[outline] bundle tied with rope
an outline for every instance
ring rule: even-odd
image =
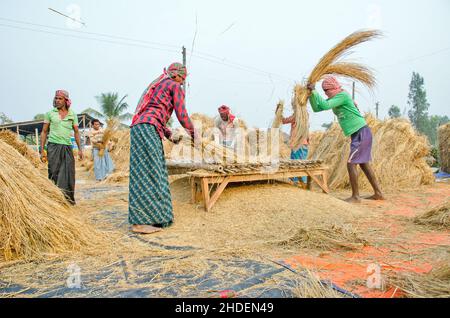
[[[343,57],[351,53],[350,50],[359,44],[381,37],[381,32],[377,30],[363,30],[351,34],[339,43],[327,53],[322,58],[310,74],[306,83],[297,84],[294,89],[294,95],[292,101],[296,125],[293,131],[292,144],[293,148],[300,147],[304,139],[308,137],[309,129],[309,116],[307,110],[307,101],[312,92],[307,88],[309,84],[314,85],[321,80],[327,75],[335,75],[345,77],[361,83],[369,89],[373,89],[376,83],[375,77],[371,69],[361,64],[357,63],[342,61]]]

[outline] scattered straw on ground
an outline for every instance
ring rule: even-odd
[[[450,298],[450,266],[448,263],[433,270],[428,274],[395,273],[388,277],[387,285],[397,287],[405,293],[404,297],[411,298]]]
[[[418,216],[414,219],[414,223],[418,224],[441,228],[450,229],[450,200],[438,206],[434,207],[428,211],[423,214]]]

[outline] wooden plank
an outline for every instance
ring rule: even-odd
[[[201,182],[201,188],[206,211],[209,212],[208,208],[210,199],[209,190],[209,186],[207,178],[202,178],[200,182]]]
[[[197,204],[197,186],[196,181],[194,177],[192,177],[190,178],[191,188],[191,203],[195,204],[196,202]]]
[[[207,206],[207,211],[209,212],[216,202],[226,187],[228,185],[229,181],[228,179],[225,179],[219,186],[211,198]]]

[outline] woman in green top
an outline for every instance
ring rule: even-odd
[[[322,87],[328,98],[327,100],[323,99],[315,90],[315,86],[308,83],[308,88],[311,92],[310,103],[314,112],[319,112],[331,109],[336,116],[345,136],[351,136],[351,150],[347,165],[352,191],[352,196],[345,201],[352,203],[360,203],[361,199],[359,194],[357,164],[359,165],[371,184],[375,194],[367,199],[376,200],[385,200],[381,191],[373,171],[369,163],[371,161],[372,135],[371,131],[364,118],[359,111],[350,95],[344,91],[339,83],[335,78],[330,76],[323,81]]]

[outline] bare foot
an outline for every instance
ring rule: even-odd
[[[351,197],[349,198],[344,200],[345,202],[355,204],[361,203],[361,199],[358,197]]]
[[[386,198],[381,194],[374,194],[373,196],[367,197],[364,199],[371,200],[378,200],[376,201],[380,200],[378,201],[386,200]]]
[[[160,228],[154,227],[150,225],[132,225],[132,230],[134,233],[145,234],[151,234],[156,233],[162,231],[162,229]]]

